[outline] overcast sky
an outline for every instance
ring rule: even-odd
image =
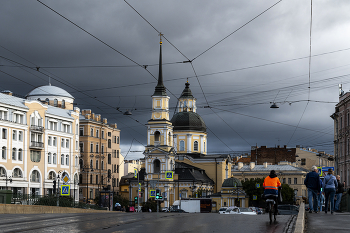
[[[313,1],[311,40],[311,71],[309,75],[310,33],[311,5],[309,0],[278,1],[264,0],[227,1],[193,0],[126,0],[104,0],[100,1],[84,0],[37,1],[33,0],[1,0],[0,8],[0,90],[10,90],[16,94],[24,96],[35,87],[48,84],[51,75],[51,84],[63,88],[75,97],[75,102],[80,109],[89,109],[107,119],[109,123],[117,123],[121,133],[121,152],[127,159],[143,157],[142,152],[146,143],[146,124],[151,116],[151,96],[154,92],[158,75],[159,39],[158,32],[163,32],[163,75],[170,101],[171,118],[188,77],[193,94],[197,99],[198,111],[208,126],[208,153],[250,154],[251,145],[274,147],[278,145],[292,147],[299,145],[313,148],[333,154],[333,122],[330,117],[339,98],[338,84],[342,84],[345,92],[350,88],[349,80],[350,66],[348,57],[350,53],[350,0],[321,0]],[[271,102],[276,102],[280,109],[270,109]],[[132,111],[132,117],[122,115],[127,110]]]

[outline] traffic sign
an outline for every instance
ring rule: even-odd
[[[328,174],[328,170],[331,169],[334,171],[334,167],[322,167],[321,177],[322,176],[326,176]]]
[[[62,195],[65,196],[63,195],[69,196],[70,194],[70,185],[62,185],[61,188],[61,195]]]
[[[141,192],[141,183],[139,183],[138,188],[138,192]]]
[[[134,178],[138,178],[137,177],[138,170],[136,169],[134,169]]]
[[[155,197],[156,193],[156,190],[150,190],[150,197]]]
[[[166,171],[165,173],[166,179],[173,179],[173,172],[171,171]]]
[[[62,177],[62,180],[65,185],[67,185],[69,183],[70,179],[68,175],[66,173],[65,176]]]
[[[260,183],[256,183],[256,188],[260,188]]]
[[[257,195],[253,195],[253,200],[257,200]]]

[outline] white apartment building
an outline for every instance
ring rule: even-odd
[[[8,189],[12,190],[14,194],[25,194],[44,195],[53,193],[53,181],[66,175],[70,178],[69,184],[71,188],[71,196],[78,200],[79,192],[78,181],[79,163],[79,119],[80,109],[73,106],[74,97],[64,90],[58,87],[48,85],[36,88],[29,93],[25,99],[12,96],[11,91],[3,91],[0,95],[0,147],[1,151],[0,164],[0,189]]]

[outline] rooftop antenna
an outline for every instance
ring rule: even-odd
[[[345,93],[344,92],[342,89],[342,84],[339,84],[339,96],[341,96]]]

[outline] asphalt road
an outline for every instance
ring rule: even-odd
[[[202,214],[176,213],[129,213],[111,212],[113,213],[89,214],[41,214],[19,215],[0,215],[0,232],[53,232],[57,233],[78,232],[100,232],[104,233],[119,232],[125,232],[130,233],[134,232],[151,233],[159,232],[170,233],[177,233],[198,232],[202,233],[211,232],[239,232],[250,233],[257,232],[276,233],[285,232],[292,219],[291,215],[281,215],[277,216],[277,222],[270,225],[267,214],[251,216],[247,215],[223,215],[212,213]]]

